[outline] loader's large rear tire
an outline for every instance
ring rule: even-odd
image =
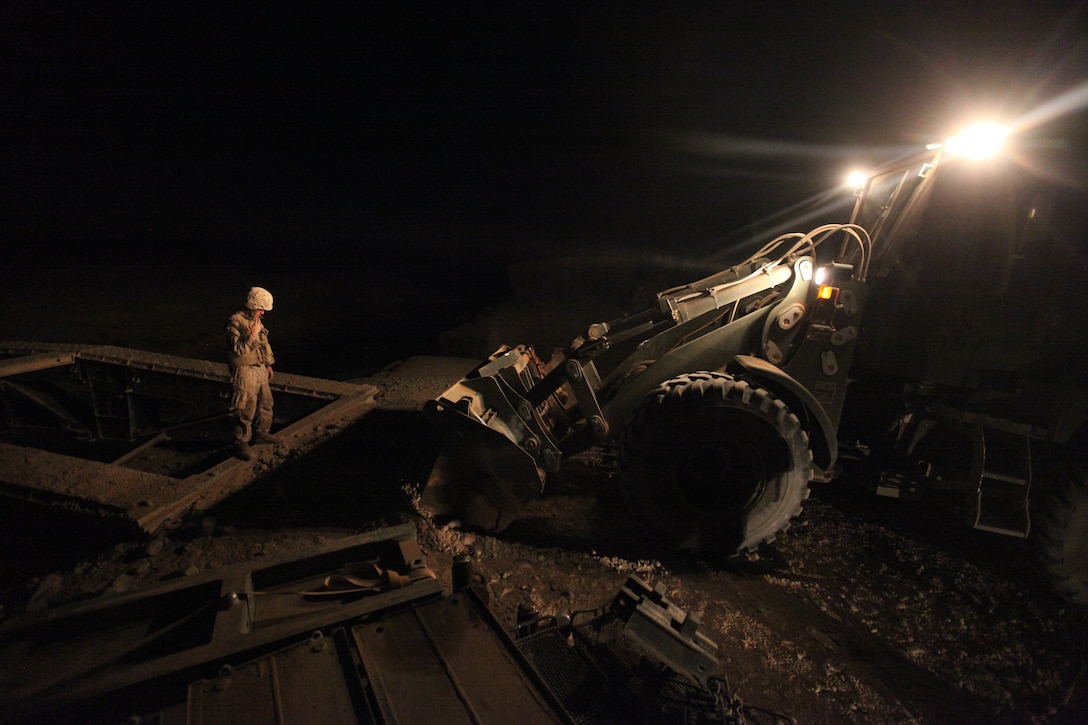
[[[1035,523],[1034,542],[1043,568],[1057,591],[1071,602],[1082,605],[1088,605],[1088,465],[1084,461],[1067,466],[1064,485],[1044,498]]]
[[[676,548],[728,556],[755,548],[787,528],[808,497],[813,463],[808,437],[796,416],[768,390],[723,373],[699,372],[668,380],[651,393],[643,407],[636,413],[621,440],[619,453],[624,490],[633,511],[672,541]]]

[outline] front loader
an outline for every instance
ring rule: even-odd
[[[742,262],[709,277],[660,292],[646,311],[587,327],[564,351],[543,362],[530,346],[503,347],[427,406],[444,444],[422,498],[427,509],[485,529],[502,530],[543,490],[547,477],[576,455],[595,447],[615,452],[628,506],[676,548],[729,556],[774,538],[800,511],[814,475],[827,480],[838,473],[837,460],[865,458],[882,466],[877,493],[902,498],[953,494],[970,526],[987,532],[1028,537],[1035,491],[1058,503],[1039,517],[1045,568],[1078,598],[1088,597],[1088,492],[1085,457],[1076,442],[1088,441],[1088,394],[1067,385],[1056,367],[1075,358],[1069,337],[1081,327],[1082,307],[1048,303],[1060,291],[1080,284],[1076,265],[1056,264],[1048,248],[1072,245],[1070,235],[1040,230],[1048,215],[1033,183],[1018,185],[967,158],[966,145],[949,140],[874,170],[859,184],[851,222],[780,236]]]
[[[631,506],[678,547],[733,554],[772,538],[800,512],[814,469],[829,470],[837,456],[836,431],[865,296],[865,270],[871,241],[863,227],[847,224],[822,226],[809,233],[780,236],[745,261],[712,276],[656,294],[656,307],[610,322],[593,324],[562,353],[545,362],[529,346],[502,347],[425,408],[437,424],[444,445],[423,495],[423,504],[436,514],[454,516],[473,526],[503,530],[543,490],[547,475],[559,471],[569,457],[597,445],[617,444],[624,489]],[[822,252],[840,238],[858,261],[850,265]]]

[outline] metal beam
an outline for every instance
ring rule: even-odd
[[[73,364],[76,357],[74,353],[57,352],[28,355],[20,357],[0,360],[0,378],[9,377],[29,372],[34,372]]]

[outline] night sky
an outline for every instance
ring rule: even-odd
[[[361,3],[348,14],[315,10],[356,4],[214,4],[211,14],[188,10],[190,4],[92,3],[17,3],[0,25],[3,53],[1,230],[8,263],[36,263],[76,249],[77,256],[157,254],[197,264],[247,252],[343,261],[418,254],[424,251],[532,257],[596,250],[709,252],[736,229],[834,186],[852,164],[881,161],[902,146],[943,139],[955,125],[987,109],[1013,118],[1088,81],[1088,11],[1083,3],[1014,2],[996,3],[919,2],[890,4],[693,2],[633,3]]]

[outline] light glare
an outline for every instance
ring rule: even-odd
[[[983,159],[990,158],[997,154],[1003,146],[1008,133],[1006,128],[996,123],[989,122],[972,125],[947,141],[945,146],[948,151],[957,155],[975,159]]]

